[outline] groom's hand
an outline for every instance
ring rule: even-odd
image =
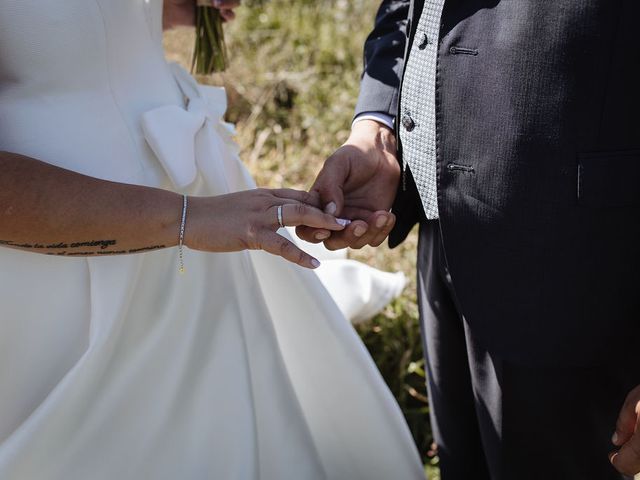
[[[360,248],[366,245],[378,246],[385,240],[395,223],[395,217],[390,211],[395,195],[400,175],[400,167],[396,159],[397,151],[396,141],[393,131],[380,123],[370,120],[362,120],[354,124],[349,138],[346,143],[327,159],[310,192],[318,192],[325,212],[335,216],[352,220],[351,224],[342,232],[333,232],[305,227],[298,227],[297,232],[300,237],[315,244],[323,240],[327,248],[333,250],[347,247]]]
[[[610,454],[610,460],[614,467],[621,473],[628,476],[633,476],[640,473],[640,385],[630,392],[620,412],[612,442],[619,450]]]

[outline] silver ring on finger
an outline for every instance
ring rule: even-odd
[[[280,228],[285,228],[284,222],[283,219],[283,206],[281,205],[280,204],[277,208],[277,218]]]

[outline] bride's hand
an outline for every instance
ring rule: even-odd
[[[282,221],[285,226],[306,226],[334,231],[343,230],[345,222],[323,212],[315,206],[319,204],[319,199],[315,194],[288,189],[268,190],[264,188],[213,197],[190,197],[185,232],[185,245],[192,249],[213,252],[228,252],[249,249],[261,249],[284,258],[303,267],[312,268],[319,266],[319,261],[304,252],[287,239],[275,232],[279,229],[278,207],[282,205]]]
[[[179,26],[194,26],[195,22],[195,0],[164,0],[163,21],[163,29],[170,29]],[[212,6],[220,10],[220,14],[225,21],[232,21],[235,17],[234,9],[241,5],[241,0],[211,0]]]

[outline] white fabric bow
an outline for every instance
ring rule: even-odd
[[[186,109],[176,105],[167,105],[150,110],[142,115],[142,127],[145,138],[176,188],[181,190],[193,183],[197,176],[198,170],[197,150],[196,145],[199,136],[213,129],[224,141],[229,141],[235,132],[233,126],[222,121],[227,105],[226,94],[224,88],[198,85],[194,79],[179,65],[173,63],[169,65],[180,88],[187,101]]]

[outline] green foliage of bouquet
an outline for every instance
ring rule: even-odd
[[[227,52],[222,24],[223,20],[218,9],[212,7],[210,1],[202,0],[198,0],[196,8],[196,35],[194,53],[192,61],[192,72],[201,75],[208,75],[215,72],[222,72],[227,68],[228,62]]]

